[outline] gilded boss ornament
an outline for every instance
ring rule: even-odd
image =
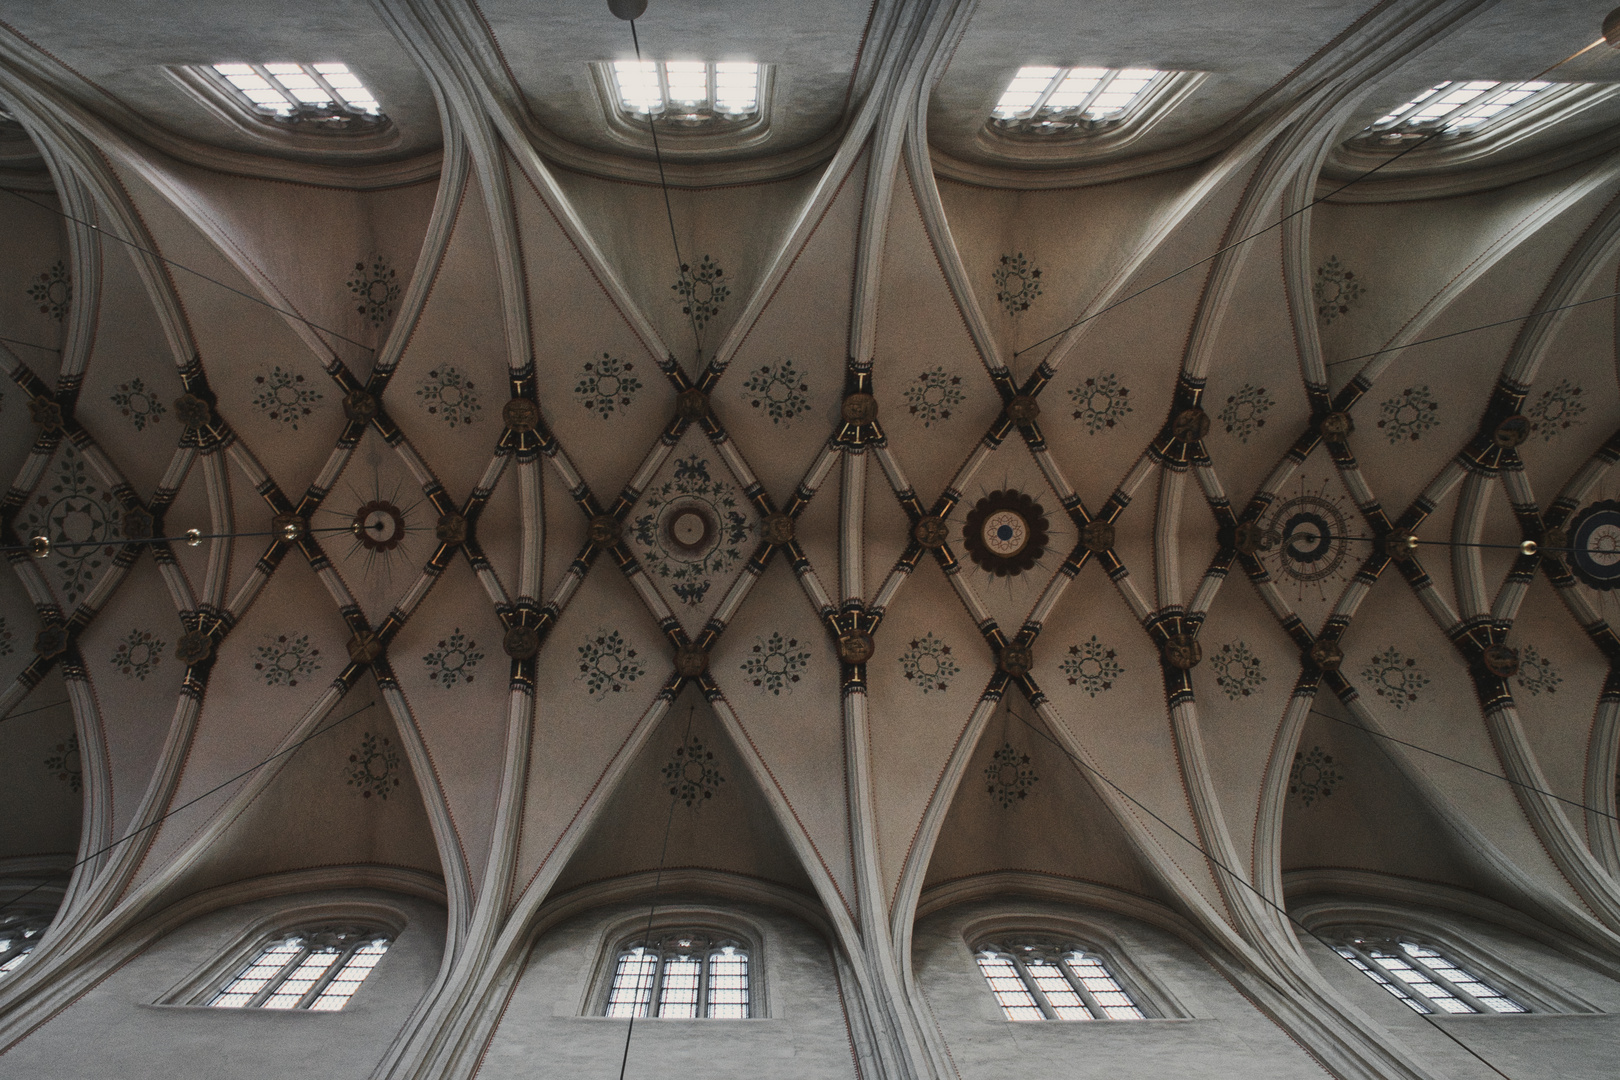
[[[525,398],[512,398],[503,406],[502,415],[505,426],[513,431],[526,432],[534,430],[538,425],[540,417],[539,407],[535,402]]]
[[[949,538],[949,530],[943,518],[931,515],[920,518],[913,529],[913,536],[918,543],[928,549],[942,548]]]
[[[701,677],[708,669],[709,659],[707,651],[694,645],[683,645],[677,649],[675,657],[675,670],[680,677],[689,679]]]

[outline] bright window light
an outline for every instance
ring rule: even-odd
[[[1364,134],[1392,143],[1438,134],[1454,136],[1476,132],[1510,110],[1559,85],[1547,81],[1505,82],[1471,80],[1441,82],[1371,124]]]
[[[1432,946],[1412,941],[1358,937],[1336,945],[1336,951],[1360,971],[1416,1012],[1453,1014],[1525,1013],[1528,1009],[1466,970]]]
[[[648,61],[615,61],[611,66],[614,86],[621,111],[642,122],[649,116],[687,126],[696,126],[753,118],[759,111],[760,65],[754,62]]]
[[[0,917],[0,976],[6,975],[19,968],[33,950],[50,921],[49,917],[37,916],[12,915]]]
[[[280,1010],[336,1011],[342,1009],[386,952],[392,940],[388,936],[351,928],[333,928],[307,933],[294,934],[263,946],[252,960],[225,980],[204,1004],[218,1008],[257,1008]]]
[[[1022,943],[1008,947],[989,943],[979,948],[976,961],[1006,1019],[1011,1021],[1141,1019],[1147,1015],[1100,956],[1090,949],[1077,945],[1055,946],[1037,943]]]
[[[1174,73],[1146,68],[1126,68],[1027,66],[1018,70],[991,112],[994,126],[1036,135],[1103,130],[1121,123]]]
[[[379,103],[360,78],[344,64],[335,62],[308,64],[276,62],[263,64],[233,63],[213,64],[213,70],[240,93],[257,111],[285,120],[341,120],[355,117],[378,118],[381,114]]]
[[[750,1013],[750,958],[747,948],[735,940],[719,940],[700,932],[678,932],[650,942],[636,942],[625,946],[618,954],[604,1014],[612,1018],[642,1018],[650,1014],[665,1018],[749,1019]]]

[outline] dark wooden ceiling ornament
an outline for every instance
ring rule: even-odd
[[[1571,569],[1584,584],[1601,591],[1609,591],[1620,587],[1620,501],[1602,500],[1588,506],[1577,515],[1569,526],[1566,544],[1558,546],[1568,548],[1567,556]]]
[[[1343,651],[1336,641],[1330,638],[1323,637],[1316,640],[1305,652],[1304,658],[1307,663],[1324,672],[1338,671],[1343,662]]]
[[[618,520],[610,514],[601,514],[591,518],[588,528],[588,536],[592,543],[602,546],[608,546],[617,542],[620,534],[620,526]]]
[[[710,410],[709,396],[703,391],[694,387],[680,392],[676,398],[676,415],[683,420],[700,421],[708,417]]]
[[[1015,489],[995,490],[979,500],[966,517],[963,534],[964,544],[971,558],[980,568],[997,577],[1015,576],[1029,570],[1044,553],[1047,545],[1049,523],[1043,508],[1028,495]]]
[[[702,676],[708,670],[709,658],[707,651],[695,645],[688,644],[677,647],[675,658],[676,674],[685,679],[694,679]]]
[[[44,397],[34,397],[29,399],[29,412],[31,420],[47,431],[54,431],[63,425],[63,412],[60,405],[54,400]]]
[[[133,541],[151,540],[154,536],[156,524],[154,516],[142,507],[133,507],[125,511],[120,527],[125,539]]]
[[[272,530],[277,540],[294,544],[307,534],[307,522],[301,517],[293,513],[278,513],[272,517]]]
[[[46,625],[35,634],[34,649],[41,659],[47,659],[60,655],[66,651],[68,643],[68,635],[65,627],[59,624]]]
[[[1398,562],[1405,562],[1413,556],[1419,543],[1417,536],[1409,531],[1397,530],[1382,537],[1379,542],[1380,550],[1388,557]]]
[[[1111,550],[1116,540],[1116,531],[1112,523],[1094,519],[1080,528],[1080,543],[1091,553],[1100,554]]]
[[[1539,546],[1546,549],[1562,549],[1568,547],[1568,532],[1564,527],[1555,525],[1545,527]],[[1562,552],[1553,552],[1557,554],[1562,554]]]
[[[209,658],[213,650],[213,641],[210,635],[200,630],[192,630],[183,634],[175,646],[175,658],[189,667]]]
[[[1202,659],[1201,646],[1194,635],[1183,633],[1169,635],[1163,646],[1163,655],[1166,663],[1179,670],[1189,670],[1197,665]]]
[[[796,524],[793,517],[785,513],[778,512],[767,515],[763,520],[761,526],[761,535],[766,542],[772,545],[781,545],[789,543],[795,538]]]
[[[1231,531],[1231,546],[1239,553],[1246,556],[1253,556],[1263,549],[1269,549],[1272,545],[1268,540],[1265,528],[1257,521],[1239,522]]]
[[[1031,647],[1013,644],[1002,648],[998,658],[998,666],[1001,671],[1012,677],[1017,678],[1027,675],[1033,667],[1033,656]]]
[[[1492,433],[1492,441],[1498,447],[1505,449],[1515,448],[1524,443],[1530,433],[1530,423],[1527,417],[1520,414],[1512,414],[1499,421]]]
[[[870,660],[875,651],[875,643],[872,635],[859,631],[855,631],[839,635],[837,646],[840,660],[847,664],[863,664]]]
[[[503,638],[503,649],[509,657],[518,660],[532,659],[538,652],[540,643],[538,633],[534,628],[526,626],[516,626],[507,630]]]
[[[373,395],[362,389],[349,392],[344,396],[342,405],[346,418],[351,421],[370,421],[378,415],[379,403]]]
[[[1033,422],[1040,416],[1040,408],[1037,399],[1028,395],[1017,395],[1007,402],[1005,409],[1007,417],[1015,423],[1021,425],[1025,425]]]
[[[1323,416],[1318,425],[1318,431],[1321,437],[1328,442],[1342,444],[1354,430],[1354,420],[1348,412],[1334,411]]]
[[[1171,427],[1176,439],[1183,442],[1193,442],[1205,438],[1210,428],[1210,418],[1204,410],[1195,406],[1181,411],[1175,416]]]
[[[461,544],[465,542],[468,530],[466,518],[458,512],[452,511],[440,516],[435,527],[435,537],[441,544]]]
[[[1494,643],[1485,647],[1481,655],[1482,666],[1490,674],[1501,679],[1507,679],[1517,675],[1520,668],[1519,651],[1501,643]]]
[[[846,423],[864,424],[876,420],[878,408],[877,401],[870,393],[856,392],[848,395],[843,399],[841,410],[842,420]]]
[[[913,538],[923,547],[933,551],[943,547],[949,538],[949,527],[942,517],[930,514],[919,519],[913,528]]]
[[[401,544],[407,530],[403,512],[391,502],[380,500],[373,500],[362,505],[356,512],[351,524],[351,530],[361,545],[369,551],[380,552],[392,551]]]
[[[176,416],[185,428],[195,429],[207,426],[211,420],[212,411],[208,402],[202,398],[187,392],[178,397],[173,403]]]
[[[510,398],[504,405],[502,411],[503,422],[508,429],[517,432],[532,432],[538,425],[541,411],[536,403],[526,398]]]
[[[372,664],[383,654],[383,642],[372,630],[356,632],[347,643],[347,651],[352,662],[362,664]]]

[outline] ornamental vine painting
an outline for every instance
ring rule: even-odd
[[[92,473],[85,459],[72,443],[64,439],[60,453],[47,476],[18,517],[26,536],[45,535],[54,545],[46,562],[66,604],[73,605],[85,596],[110,566],[116,550],[110,542],[119,538],[123,509],[108,487]]]

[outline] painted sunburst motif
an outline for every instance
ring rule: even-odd
[[[1315,485],[1301,477],[1293,494],[1277,501],[1263,520],[1263,545],[1257,557],[1275,580],[1294,583],[1296,598],[1325,601],[1354,570],[1356,565],[1351,548],[1355,508],[1328,478]]]

